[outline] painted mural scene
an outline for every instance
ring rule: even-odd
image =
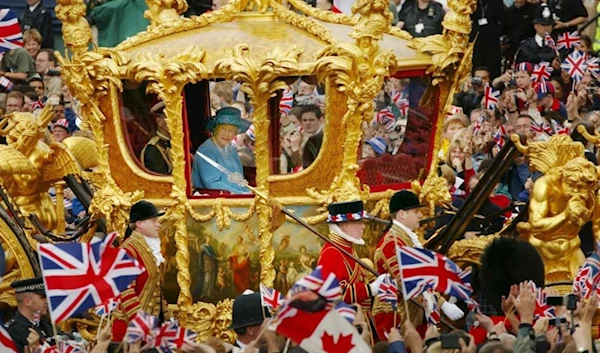
[[[0,353],[304,353],[592,353],[600,350],[600,4],[588,0],[125,0],[1,0],[0,15]]]

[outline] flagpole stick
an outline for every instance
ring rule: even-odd
[[[291,342],[291,340],[289,337],[286,341],[285,347],[284,348],[283,353],[287,353]]]
[[[58,336],[58,332],[55,323],[52,321],[51,320],[54,335],[55,343],[58,348],[59,337]]]
[[[97,332],[100,332],[101,330],[102,325],[105,315],[102,315],[98,326]]]

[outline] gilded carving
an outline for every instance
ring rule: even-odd
[[[318,193],[311,189],[307,189],[308,195],[321,200],[327,195],[328,203],[334,196],[345,197],[349,195],[335,195],[337,190],[352,190],[356,194],[361,194],[364,201],[369,190],[361,188],[356,173],[358,169],[357,162],[357,151],[362,135],[362,121],[371,121],[373,114],[373,100],[383,87],[383,81],[388,72],[395,72],[395,57],[391,51],[380,49],[378,42],[389,29],[391,25],[391,14],[383,0],[365,0],[354,4],[352,8],[353,13],[361,15],[350,36],[356,40],[356,44],[348,43],[341,43],[327,46],[317,60],[315,70],[320,80],[324,81],[328,79],[347,97],[347,110],[342,120],[346,133],[343,149],[342,171],[333,182],[328,191]]]
[[[599,169],[584,157],[584,146],[578,142],[574,142],[568,135],[555,135],[547,141],[532,142],[525,146],[520,143],[518,134],[510,137],[519,150],[529,157],[531,169],[544,173],[535,182],[530,196],[528,221],[519,223],[517,227],[522,238],[528,241],[538,249],[545,265],[546,281],[550,283],[557,282],[572,281],[585,258],[580,248],[579,231],[584,224],[591,220],[597,196]]]
[[[173,27],[178,27],[183,20],[179,15],[186,11],[188,7],[186,0],[145,0],[149,9],[145,11],[144,16],[149,19],[151,23],[151,27],[162,25]]]
[[[332,33],[320,24],[308,17],[300,15],[288,9],[274,0],[271,0],[271,6],[277,17],[296,27],[304,30],[318,37],[324,41],[331,44],[335,43],[335,40],[331,34]]]
[[[453,243],[448,252],[447,257],[463,268],[468,267],[466,266],[480,265],[480,258],[488,244],[500,235],[488,235],[486,236],[481,236],[470,239],[464,239]]]
[[[421,203],[427,205],[427,207],[421,209],[424,218],[431,218],[435,217],[436,207],[444,208],[445,209],[450,207],[452,201],[452,197],[446,179],[436,174],[430,174],[421,186],[419,180],[413,180],[411,184],[411,188],[414,193],[417,194]],[[426,243],[424,236],[427,229],[431,228],[435,222],[424,225],[418,229],[417,233],[422,244]]]

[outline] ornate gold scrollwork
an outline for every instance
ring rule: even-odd
[[[178,27],[184,20],[179,16],[188,9],[188,3],[184,0],[146,0],[148,8],[144,13],[144,17],[148,18],[151,23],[151,27],[162,25],[173,27]]]
[[[258,190],[265,195],[269,194],[267,178],[270,174],[268,133],[270,122],[267,109],[269,99],[275,95],[277,91],[287,88],[287,84],[278,78],[289,76],[299,70],[298,58],[302,51],[293,46],[287,49],[276,48],[268,54],[262,62],[258,62],[253,58],[247,45],[242,44],[229,51],[227,57],[216,61],[214,70],[216,75],[222,75],[227,79],[241,82],[241,90],[248,95],[255,108],[253,116],[253,123],[255,130],[255,154],[257,174],[256,181]],[[270,230],[270,209],[264,200],[259,200],[258,205],[259,235],[260,241],[261,282],[268,286],[272,286],[275,278],[275,271],[273,266],[274,252],[272,245],[272,234]]]
[[[341,173],[336,178],[327,191],[317,192],[313,189],[308,189],[306,194],[324,203],[329,203],[333,200],[344,200],[357,197],[366,200],[369,192],[368,187],[362,188],[356,174],[358,169],[357,162],[357,152],[362,134],[361,121],[371,121],[373,113],[373,101],[382,88],[385,76],[391,72],[395,72],[396,59],[391,50],[381,50],[378,43],[382,38],[384,33],[388,32],[391,26],[391,14],[388,9],[388,5],[382,6],[385,1],[381,0],[366,0],[355,3],[352,8],[353,13],[362,15],[354,27],[350,36],[356,40],[356,44],[342,43],[331,45],[325,48],[319,57],[315,69],[316,73],[321,81],[329,80],[337,86],[337,90],[347,95],[347,110],[343,118],[343,122],[346,132],[346,137],[343,147],[343,160]]]
[[[122,232],[128,223],[128,212],[131,205],[143,196],[143,192],[123,193],[110,174],[108,147],[104,138],[104,122],[106,118],[97,105],[100,99],[107,95],[111,84],[121,90],[122,86],[119,74],[119,66],[129,63],[129,57],[122,52],[101,48],[88,51],[88,45],[92,39],[90,26],[85,19],[85,6],[82,0],[59,0],[56,8],[57,16],[63,23],[63,37],[65,41],[65,45],[72,53],[71,57],[61,55],[57,52],[57,59],[62,69],[63,77],[72,94],[81,102],[82,117],[89,126],[94,135],[98,154],[98,165],[94,175],[96,190],[89,209],[91,214],[102,215],[107,219],[107,229]]]
[[[182,93],[186,83],[195,83],[202,79],[207,77],[207,70],[202,63],[205,52],[197,46],[191,46],[182,52],[168,59],[161,54],[154,55],[150,53],[140,54],[133,63],[126,70],[127,77],[136,82],[147,82],[147,92],[156,94],[165,104],[165,112],[167,124],[171,135],[171,155],[173,162],[173,182],[171,194],[172,203],[167,207],[167,213],[163,218],[172,224],[175,230],[177,275],[177,280],[180,290],[178,304],[182,312],[187,312],[192,306],[189,246],[189,238],[186,225],[187,211],[186,181],[184,155],[185,151],[184,144],[183,122],[181,118],[183,103]]]

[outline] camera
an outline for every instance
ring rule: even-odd
[[[481,77],[480,77],[475,76],[471,78],[471,82],[473,86],[481,86],[483,83]]]
[[[559,324],[564,324],[567,322],[565,317],[555,317],[557,318],[553,318],[549,319],[549,325],[552,326],[556,326],[554,327],[561,325]]]
[[[465,346],[468,346],[470,342],[470,337],[465,335],[453,334],[443,334],[440,336],[441,342],[441,348],[444,349],[459,349],[461,348],[460,344],[459,339],[462,338],[465,344]]]
[[[47,76],[60,76],[60,70],[56,69],[48,69],[46,73]]]

